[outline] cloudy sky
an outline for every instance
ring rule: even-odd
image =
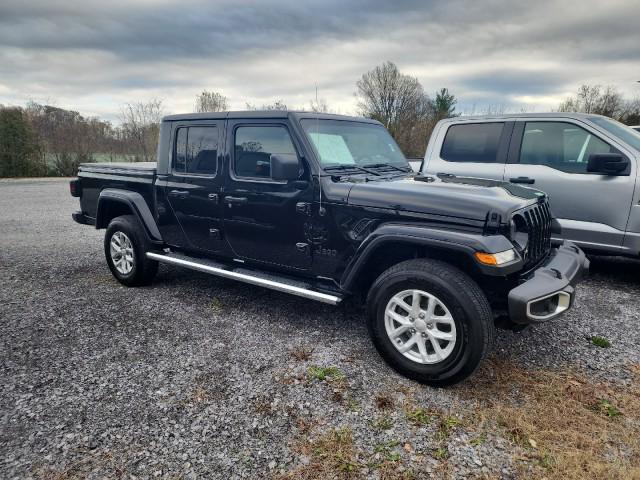
[[[236,0],[1,0],[0,5],[0,104],[22,104],[30,99],[116,120],[121,104],[155,97],[163,99],[167,113],[192,111],[195,95],[203,89],[216,90],[229,97],[233,109],[242,109],[247,102],[259,105],[281,99],[291,107],[307,107],[318,85],[319,94],[336,112],[356,113],[355,83],[362,73],[387,60],[395,62],[403,72],[417,77],[429,93],[446,86],[459,98],[459,108],[467,112],[499,106],[514,110],[544,111],[554,107],[583,83],[612,85],[628,97],[640,95],[640,0],[538,0],[534,1],[484,0],[413,1],[307,0],[250,1]]]

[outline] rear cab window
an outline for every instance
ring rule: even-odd
[[[483,163],[494,163],[498,162],[498,152],[501,138],[504,127],[504,122],[494,122],[490,123],[473,123],[453,125],[448,128],[441,150],[440,157],[444,160],[450,162]]]
[[[173,166],[174,173],[185,175],[205,175],[214,176],[217,171],[217,166],[218,130],[216,126],[191,126],[189,127],[179,127],[176,133],[175,152]]]

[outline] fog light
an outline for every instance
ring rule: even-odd
[[[534,320],[545,320],[555,316],[565,311],[569,308],[571,301],[571,297],[569,293],[565,292],[558,292],[539,299],[531,301],[527,304],[527,316]]]

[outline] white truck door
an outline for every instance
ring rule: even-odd
[[[491,120],[483,121],[463,120],[443,121],[436,127],[427,149],[423,173],[434,174],[451,174],[459,176],[485,178],[497,180],[503,180],[504,170],[513,122]]]
[[[514,128],[508,161],[505,168],[505,181],[521,183],[546,192],[549,196],[551,210],[562,226],[562,237],[577,242],[581,246],[592,249],[622,246],[634,190],[635,164],[631,160],[630,169],[625,175],[615,176],[586,172],[589,156],[595,153],[618,153],[617,149],[588,126],[569,120],[536,120],[519,120]]]

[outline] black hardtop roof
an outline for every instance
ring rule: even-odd
[[[219,112],[192,113],[168,115],[163,118],[163,121],[203,120],[230,119],[284,119],[292,117],[298,120],[307,119],[338,120],[347,121],[353,121],[365,123],[381,124],[374,120],[362,117],[323,113],[319,113],[299,111],[290,111],[270,110],[268,111],[241,111]]]

